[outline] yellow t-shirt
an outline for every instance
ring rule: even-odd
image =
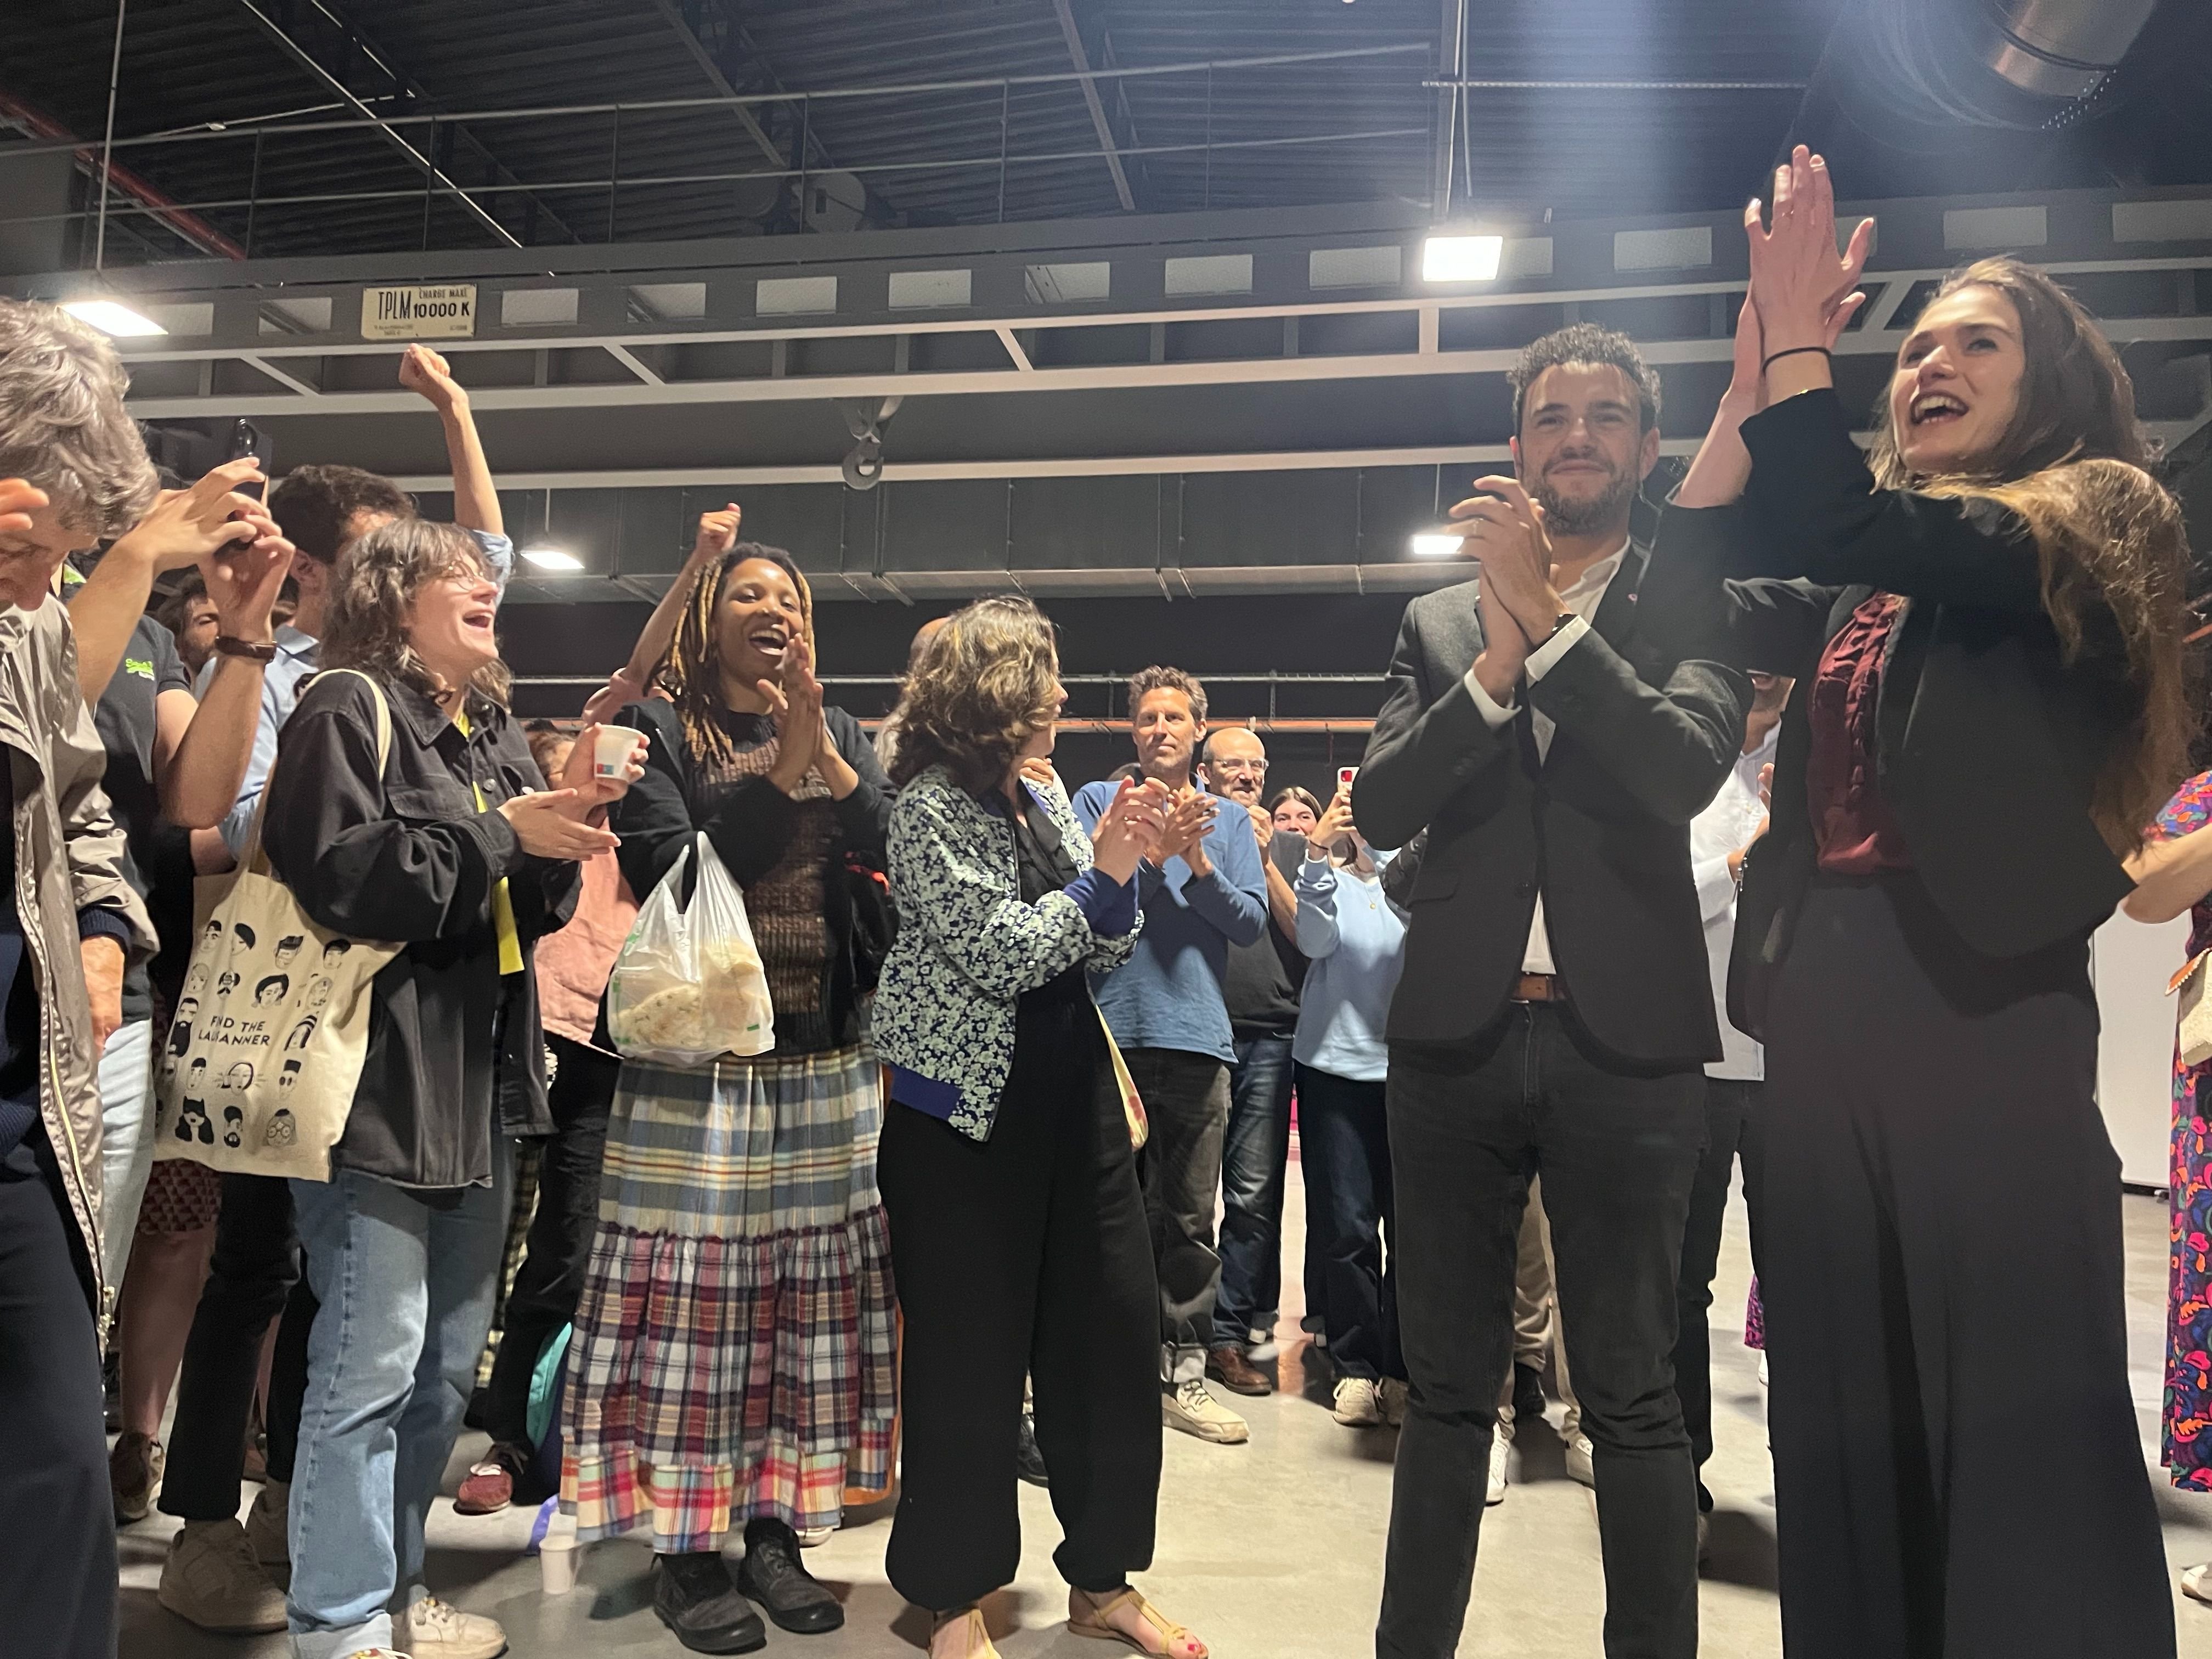
[[[493,910],[498,935],[500,965],[502,975],[521,973],[524,966],[507,878],[502,878],[496,883],[493,896]],[[454,723],[465,739],[471,736],[471,725],[465,712],[456,712]],[[471,783],[477,810],[483,811],[489,810],[480,785]]]

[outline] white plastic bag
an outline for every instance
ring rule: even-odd
[[[775,1046],[775,1015],[763,969],[739,889],[702,833],[644,902],[611,975],[607,1005],[610,1036],[623,1057],[670,1066],[700,1067],[726,1056],[750,1057]],[[696,854],[699,873],[688,910],[680,901],[686,869]]]

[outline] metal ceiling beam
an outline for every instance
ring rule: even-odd
[[[650,0],[653,9],[714,88],[726,100],[735,100],[739,95],[727,80],[715,60],[693,31],[672,0]],[[726,107],[765,158],[780,169],[786,165],[786,156],[744,104],[731,100]]]
[[[1147,387],[1273,384],[1504,373],[1520,358],[1519,348],[1131,363],[1083,367],[782,376],[645,384],[580,383],[541,386],[483,386],[471,390],[472,405],[479,411],[836,400],[896,396],[960,396],[1013,392],[1077,392]],[[304,396],[159,397],[132,400],[128,406],[138,418],[178,418],[210,414],[286,416],[386,414],[420,410],[420,400],[404,392],[357,392]],[[2197,341],[2212,336],[2212,316],[2106,319],[2103,330],[2113,343]],[[1728,338],[1698,338],[1644,343],[1642,354],[1653,365],[1728,362],[1733,349]],[[1861,331],[1847,332],[1837,347],[1838,356],[1892,356],[1905,340],[1905,331]],[[594,343],[587,340],[559,340],[563,349]],[[500,342],[502,349],[525,349],[524,342]],[[240,356],[234,349],[200,356]]]
[[[111,190],[136,202],[191,246],[208,255],[234,260],[247,258],[246,250],[216,228],[191,212],[134,171],[110,159],[104,167]],[[97,183],[104,170],[100,148],[80,141],[58,120],[21,98],[0,90],[0,124],[33,138],[70,149],[78,169]]]
[[[390,121],[380,116],[329,70],[256,0],[237,0],[261,30],[292,62],[327,88],[422,171],[434,185],[451,193],[470,216],[510,246],[520,248],[525,245],[493,215],[479,205],[422,150],[419,149]],[[319,0],[314,0],[315,8],[352,40],[396,82],[406,87],[406,78],[371,47],[349,24]],[[540,204],[541,210],[573,240],[580,240],[558,216]],[[484,152],[497,170],[511,180],[516,176]],[[425,118],[434,124],[441,118]]]
[[[1136,202],[1119,154],[1115,154],[1117,142],[1109,122],[1091,74],[1091,65],[1069,0],[1053,0],[1054,8],[1073,66],[1084,77],[1079,84],[1122,210],[1135,212]]]
[[[994,77],[972,77],[860,86],[710,96],[573,103],[468,110],[443,113],[381,118],[340,88],[347,108],[357,110],[356,118],[258,125],[210,124],[186,131],[117,138],[112,147],[118,150],[143,145],[241,140],[260,134],[290,136],[325,131],[438,124],[473,124],[599,114],[669,112],[720,106],[820,102],[961,91],[989,90],[1104,79],[1124,80],[1231,70],[1287,66],[1402,56],[1431,50],[1423,43],[1385,46],[1130,66]],[[33,146],[17,153],[37,153]]]

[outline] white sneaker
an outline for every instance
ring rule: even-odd
[[[1565,1440],[1565,1459],[1566,1471],[1571,1479],[1588,1487],[1595,1489],[1594,1449],[1590,1437],[1579,1431]]]
[[[1279,1345],[1271,1330],[1252,1328],[1247,1331],[1246,1358],[1257,1366],[1276,1362],[1279,1356]]]
[[[1182,1382],[1170,1393],[1162,1394],[1164,1425],[1206,1441],[1223,1444],[1243,1443],[1249,1440],[1249,1425],[1245,1419],[1217,1401],[1201,1378]]]
[[[1409,1407],[1409,1383],[1403,1379],[1384,1378],[1376,1386],[1377,1406],[1382,1420],[1388,1426],[1399,1427],[1404,1424]]]
[[[1382,1420],[1376,1383],[1370,1379],[1347,1376],[1339,1380],[1334,1386],[1333,1398],[1334,1421],[1346,1426],[1360,1427],[1380,1425]]]
[[[288,1534],[289,1484],[271,1479],[264,1481],[249,1511],[244,1528],[258,1560],[266,1568],[284,1568],[289,1565]]]
[[[463,1612],[432,1596],[424,1596],[394,1618],[394,1636],[416,1659],[495,1659],[507,1650],[507,1640],[502,1628],[492,1619]]]
[[[233,1635],[272,1633],[286,1628],[285,1596],[257,1559],[246,1532],[234,1518],[213,1522],[187,1522],[172,1540],[161,1571],[157,1595],[161,1607],[200,1628],[214,1633]]]
[[[1501,1420],[1495,1430],[1490,1455],[1485,1501],[1486,1506],[1495,1506],[1504,1502],[1508,1491],[1510,1455],[1513,1442],[1513,1431],[1511,1425]]]
[[[825,1527],[797,1530],[795,1534],[802,1548],[816,1548],[825,1543],[834,1535],[836,1528]]]
[[[2179,1578],[2180,1587],[2186,1596],[2203,1602],[2212,1603],[2212,1563],[2205,1563],[2188,1568],[2182,1572]]]

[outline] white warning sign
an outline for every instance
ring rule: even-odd
[[[366,339],[399,340],[470,337],[475,334],[477,310],[477,287],[473,285],[372,287],[364,289],[360,333]]]

